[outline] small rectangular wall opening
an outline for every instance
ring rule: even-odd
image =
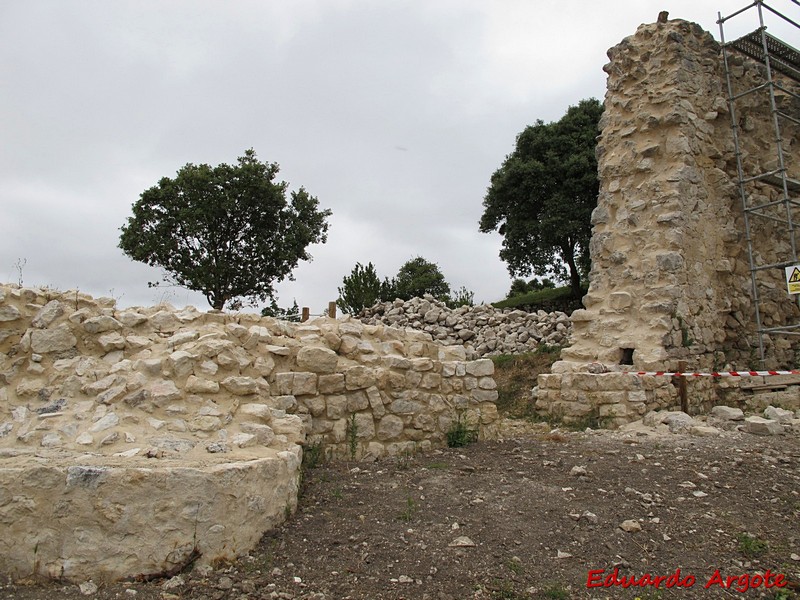
[[[633,360],[634,348],[620,348],[620,358],[619,365],[634,365]]]

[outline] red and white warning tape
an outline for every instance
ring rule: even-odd
[[[714,372],[702,373],[704,372],[669,372],[663,371],[649,372],[641,371],[637,372],[629,371],[623,372],[627,374],[654,376],[683,377],[746,377],[765,376],[788,375],[800,375],[800,370],[789,370],[785,371],[770,370],[766,371],[736,371]]]

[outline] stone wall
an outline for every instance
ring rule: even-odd
[[[358,318],[366,323],[416,329],[430,334],[435,341],[447,345],[464,345],[467,357],[472,359],[499,354],[516,354],[535,351],[540,345],[561,346],[566,344],[571,332],[571,325],[568,315],[562,312],[527,312],[522,310],[498,309],[490,305],[464,306],[452,309],[428,294],[423,298],[415,298],[405,301],[399,299],[389,302],[380,302],[362,312]]]
[[[295,506],[302,446],[317,445],[331,458],[361,458],[414,452],[444,444],[454,420],[461,418],[484,438],[494,435],[497,417],[493,363],[487,359],[467,361],[464,346],[441,347],[426,333],[322,317],[299,325],[249,314],[202,313],[191,307],[180,310],[167,306],[117,309],[113,301],[72,292],[0,286],[0,520],[6,532],[0,544],[0,562],[17,575],[36,573],[73,578],[92,576],[120,577],[169,570],[199,551],[203,562],[243,553]]]
[[[607,377],[604,372],[747,369],[759,367],[748,257],[724,71],[719,44],[696,24],[674,20],[640,26],[636,33],[609,50],[607,94],[598,151],[600,193],[593,219],[591,284],[582,309],[574,312],[572,345],[562,352],[562,361],[553,366],[554,377],[539,379],[538,405],[541,410],[614,415],[610,422],[617,425],[642,413],[643,407],[662,408],[675,403],[676,393],[669,381]],[[774,132],[766,94],[752,94],[737,102],[738,125],[742,133],[742,152],[745,175],[753,175],[775,166]],[[761,305],[765,326],[797,322],[800,311],[786,292],[782,268],[759,273],[766,302]],[[752,223],[755,264],[767,264],[790,258],[789,239],[781,226],[760,218]],[[735,92],[749,89],[764,79],[763,66],[735,55],[732,60]],[[796,349],[787,338],[768,339],[768,368],[795,367]],[[800,176],[800,126],[782,123],[789,177]],[[565,374],[591,371],[601,374],[568,393],[577,397],[565,402]],[[701,405],[715,402],[715,384],[694,380],[690,394]],[[778,190],[756,181],[747,187],[752,202],[777,200]],[[800,107],[786,98],[777,98],[786,111],[800,115]]]

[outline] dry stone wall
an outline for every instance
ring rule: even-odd
[[[582,309],[572,313],[573,341],[552,369],[556,376],[539,379],[538,406],[545,412],[566,411],[567,415],[604,412],[613,424],[621,424],[646,410],[674,405],[677,395],[670,381],[620,380],[613,372],[744,369],[757,367],[755,326],[745,234],[723,64],[719,44],[696,24],[676,20],[640,26],[636,33],[609,50],[607,93],[598,150],[600,193],[593,220],[591,284]],[[737,102],[745,175],[754,175],[775,166],[774,131],[766,95],[755,93]],[[761,272],[767,302],[761,304],[763,321],[767,326],[797,322],[800,312],[786,292],[782,269]],[[790,256],[788,237],[780,226],[763,219],[753,223],[755,264],[775,263]],[[732,61],[735,92],[748,89],[764,80],[763,66],[735,55]],[[795,366],[796,349],[787,338],[768,339],[769,368]],[[788,123],[783,130],[789,177],[800,176],[800,128]],[[751,202],[776,200],[779,192],[766,184],[756,182],[748,186]],[[565,395],[566,374],[592,371],[599,375]],[[692,381],[699,404],[713,402],[714,385]],[[777,98],[788,113],[800,115],[800,107],[788,97]]]
[[[447,345],[463,345],[469,359],[502,354],[517,354],[534,351],[541,345],[560,346],[567,344],[571,331],[571,325],[568,315],[562,312],[528,312],[520,310],[498,309],[490,305],[463,306],[453,309],[428,294],[421,298],[413,298],[407,301],[399,299],[388,302],[380,302],[362,312],[358,318],[368,324],[383,324],[395,327],[410,328],[430,334],[435,341]]]
[[[191,307],[180,310],[167,306],[120,309],[110,300],[80,294],[0,285],[0,520],[5,532],[0,541],[0,562],[14,575],[40,574],[77,579],[87,576],[118,577],[169,571],[200,554],[200,561],[230,558],[251,548],[263,533],[295,508],[302,448],[314,444],[332,458],[362,458],[413,452],[445,444],[452,423],[460,418],[486,438],[494,434],[497,417],[493,363],[487,359],[467,361],[464,347],[436,345],[427,333],[326,318],[295,324],[249,314],[202,313]]]

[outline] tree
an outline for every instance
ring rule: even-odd
[[[394,281],[395,292],[397,297],[405,300],[429,294],[438,299],[445,300],[449,299],[450,288],[437,265],[428,261],[422,257],[416,257],[408,261],[401,266]]]
[[[293,303],[290,308],[286,309],[279,307],[276,300],[272,298],[269,305],[261,309],[261,315],[263,316],[276,318],[293,322],[300,322],[301,318],[300,310],[297,303],[296,299],[293,299]]]
[[[474,306],[474,292],[468,290],[465,286],[461,286],[446,302],[447,306],[452,309],[454,309],[463,306]]]
[[[482,232],[497,231],[504,237],[499,257],[506,262],[511,276],[552,273],[557,275],[562,261],[567,265],[572,291],[578,297],[581,293],[581,274],[588,271],[592,211],[596,206],[599,187],[595,149],[603,107],[596,99],[587,99],[570,108],[559,121],[545,124],[541,119],[518,135],[515,149],[493,175],[483,203],[484,209],[479,225]]]
[[[517,278],[512,281],[511,287],[506,297],[508,299],[521,295],[545,289],[554,289],[556,286],[555,282],[547,278],[540,279],[534,278],[527,282],[523,279]]]
[[[365,267],[357,262],[350,275],[343,278],[343,286],[338,289],[339,295],[336,304],[344,312],[350,314],[357,314],[363,309],[374,305],[378,300],[385,301],[393,298],[394,290],[392,283],[387,278],[381,283],[374,266],[371,262]]]
[[[248,149],[235,165],[221,164],[216,166],[188,164],[179,170],[174,180],[164,176],[156,185],[143,192],[133,207],[133,215],[121,229],[119,246],[130,258],[165,269],[164,281],[203,293],[213,309],[222,309],[227,303],[235,305],[238,298],[247,297],[254,303],[274,299],[274,284],[288,278],[300,260],[312,260],[307,248],[310,244],[326,242],[330,210],[320,210],[318,200],[301,187],[286,198],[288,183],[274,181],[280,167],[275,163],[259,162],[253,149]]]

